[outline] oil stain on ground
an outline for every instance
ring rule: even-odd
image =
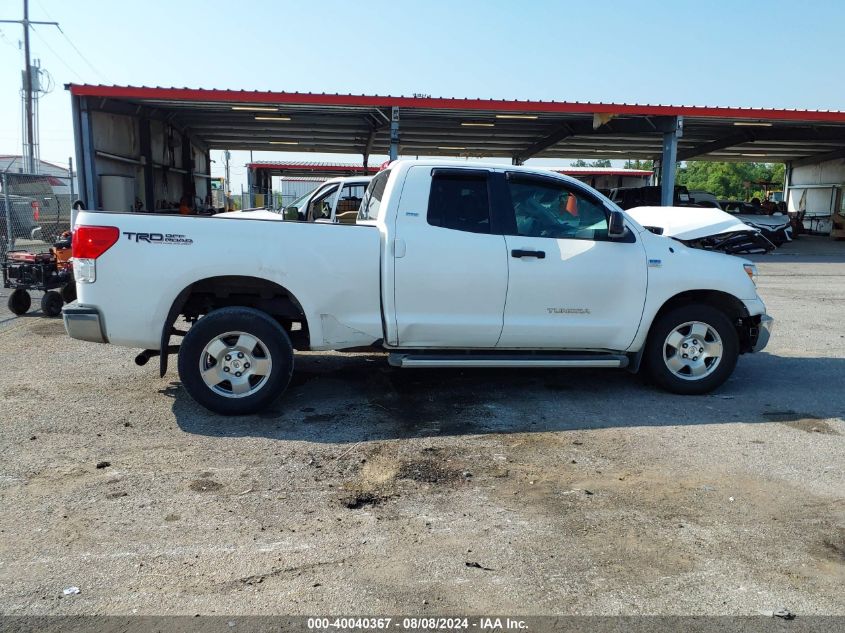
[[[189,485],[189,489],[196,492],[211,492],[219,490],[223,488],[223,485],[210,479],[199,479],[194,481]]]
[[[829,435],[840,435],[840,433],[835,429],[824,419],[811,414],[799,413],[792,410],[778,411],[764,412],[763,417],[772,422],[779,422],[791,428],[811,433],[817,433]]]

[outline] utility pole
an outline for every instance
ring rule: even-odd
[[[29,13],[28,0],[23,0],[23,20],[0,20],[0,23],[15,23],[23,25],[24,33],[25,67],[24,72],[25,119],[27,156],[26,157],[26,168],[29,173],[35,173],[35,151],[33,105],[32,74],[30,55],[29,29],[31,25],[48,25],[59,26],[58,22],[29,21]]]
[[[224,150],[225,168],[225,183],[224,196],[225,200],[224,202],[225,210],[228,211],[231,209],[231,197],[230,174],[230,169],[229,165],[230,157],[230,150]]]
[[[34,142],[34,131],[31,64],[30,57],[29,24],[28,13],[28,0],[23,0],[23,18],[24,38],[25,60],[25,76],[24,80],[27,142],[28,149],[27,163],[28,161],[27,169],[29,173],[35,173]]]

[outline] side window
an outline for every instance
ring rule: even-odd
[[[313,199],[309,202],[306,219],[311,222],[321,219],[331,219],[331,205],[332,197],[337,190],[337,185],[333,185],[315,195]]]
[[[570,190],[565,184],[550,180],[511,178],[508,181],[511,201],[515,216],[517,234],[521,236],[594,240],[607,240],[607,216],[603,203],[577,190]]]
[[[365,191],[366,184],[348,184],[343,186],[336,206],[335,219],[336,222],[346,224],[354,224],[358,215],[358,211]]]
[[[391,170],[386,170],[377,174],[370,183],[365,192],[359,208],[357,217],[358,221],[365,220],[377,220],[379,217],[381,203],[389,176]]]
[[[433,173],[427,213],[427,220],[430,225],[461,231],[477,233],[490,233],[490,210],[487,175],[483,173],[455,170],[450,173]]]

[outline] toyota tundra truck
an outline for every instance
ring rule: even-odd
[[[170,354],[178,354],[178,372],[184,388],[198,403],[219,414],[248,414],[261,410],[285,391],[295,366],[295,350],[383,350],[392,366],[407,368],[573,367],[644,369],[656,385],[679,394],[702,394],[719,386],[731,375],[740,354],[761,350],[767,343],[772,323],[755,288],[756,266],[738,257],[695,249],[644,228],[608,199],[574,179],[538,168],[431,160],[399,160],[376,175],[365,192],[355,224],[291,222],[264,210],[196,217],[82,211],[77,218],[73,242],[73,261],[78,300],[64,308],[65,329],[72,338],[141,349],[138,364],[158,355],[162,377]]]

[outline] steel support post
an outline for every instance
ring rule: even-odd
[[[678,139],[682,136],[683,126],[683,121],[682,117],[671,117],[675,120],[670,125],[671,129],[665,130],[663,136],[663,145],[661,159],[661,206],[672,206],[674,199],[674,188],[676,171]]]
[[[144,206],[146,211],[151,212],[156,210],[155,196],[153,159],[151,137],[151,124],[150,119],[144,117],[139,120],[139,138],[141,159],[143,162],[143,174]]]
[[[791,161],[788,161],[785,165],[784,175],[783,194],[783,200],[786,207],[788,213],[789,197],[789,190],[791,185],[792,177],[792,171],[793,167]]]
[[[82,183],[80,185],[81,198],[88,209],[97,209],[100,204],[99,200],[98,181],[96,170],[96,159],[94,138],[88,99],[83,96],[80,100],[79,114],[81,147],[82,155],[77,157],[84,174],[84,194]]]
[[[389,159],[392,161],[398,159],[399,143],[399,108],[395,106],[391,107],[390,140]]]

